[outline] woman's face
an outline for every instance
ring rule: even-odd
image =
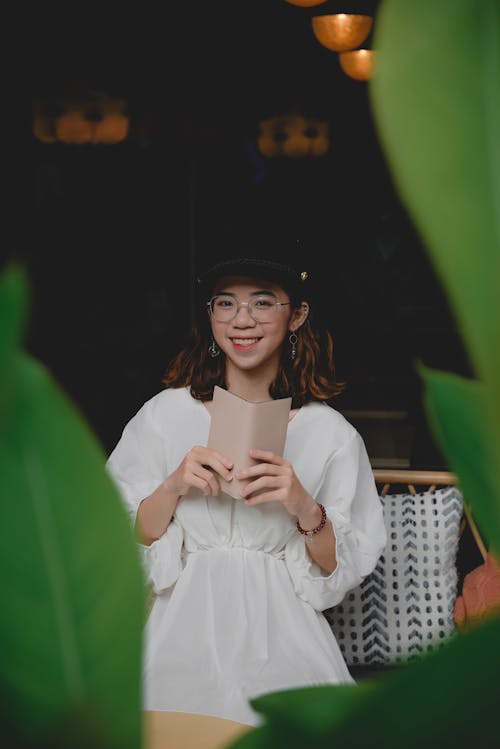
[[[307,316],[307,304],[298,309],[292,308],[288,294],[279,286],[273,283],[244,277],[228,277],[218,282],[211,297],[217,297],[214,314],[209,314],[213,336],[219,347],[226,355],[228,365],[247,371],[263,368],[277,372],[279,364],[282,343],[289,333],[296,330],[304,321]],[[248,303],[253,304],[254,318],[250,313]],[[231,309],[237,313],[230,319]]]

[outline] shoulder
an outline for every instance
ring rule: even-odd
[[[357,432],[354,426],[338,411],[329,405],[321,402],[314,401],[303,406],[301,410],[304,420],[316,426],[316,427],[334,431],[341,436],[347,439],[353,438]]]
[[[318,439],[327,441],[333,450],[337,450],[359,437],[358,433],[354,426],[338,411],[331,406],[325,403],[314,401],[302,407],[298,415],[300,418],[300,422],[303,427],[309,429],[312,434],[316,434]]]
[[[158,426],[163,423],[167,414],[170,419],[178,413],[185,414],[188,409],[196,404],[187,387],[179,388],[167,388],[159,392],[147,400],[139,409],[130,421],[144,424],[148,424],[153,427]]]
[[[322,484],[327,471],[336,475],[357,477],[362,466],[369,468],[367,455],[363,440],[354,426],[338,411],[327,404],[315,401],[304,405],[290,423],[287,435],[286,456],[292,463],[298,475],[311,479],[310,487],[318,487]]]
[[[151,412],[165,408],[182,408],[190,405],[194,400],[190,394],[188,387],[181,387],[177,388],[169,387],[171,388],[166,388],[156,394],[144,403],[143,407]]]

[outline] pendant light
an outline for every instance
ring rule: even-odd
[[[327,0],[287,0],[290,4],[301,7],[311,7],[316,6],[326,1]]]
[[[318,41],[329,50],[337,52],[342,52],[355,49],[360,46],[370,33],[374,19],[370,15],[338,13],[339,14],[330,14],[313,16],[311,20],[313,33]]]
[[[357,49],[339,53],[339,62],[342,69],[347,75],[356,80],[366,81],[372,77],[375,63],[375,51],[367,49]]]

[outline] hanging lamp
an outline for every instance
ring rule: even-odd
[[[281,114],[259,122],[259,133],[257,141],[257,147],[261,154],[267,158],[282,157],[292,158],[325,156],[330,147],[329,124],[325,121],[296,112]]]
[[[128,137],[130,124],[127,100],[113,97],[101,91],[88,91],[75,95],[61,95],[49,107],[47,101],[33,101],[33,135],[43,143],[86,144],[114,144],[122,142]]]
[[[327,0],[285,0],[288,2],[293,5],[301,7],[312,7],[323,3]]]
[[[368,49],[357,49],[339,53],[339,62],[342,69],[347,75],[356,80],[366,81],[372,77],[374,70],[376,52]]]
[[[330,14],[313,16],[311,20],[313,33],[318,41],[329,50],[337,52],[342,52],[355,49],[360,46],[370,33],[373,23],[373,19],[370,15],[338,13],[339,14]]]

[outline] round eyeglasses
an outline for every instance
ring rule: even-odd
[[[219,322],[229,322],[236,316],[241,306],[246,306],[249,314],[254,321],[261,323],[272,322],[276,317],[278,310],[282,307],[290,305],[290,302],[283,303],[276,300],[273,296],[267,295],[258,296],[247,302],[241,302],[231,295],[221,294],[213,297],[207,304],[211,314],[214,319]]]

